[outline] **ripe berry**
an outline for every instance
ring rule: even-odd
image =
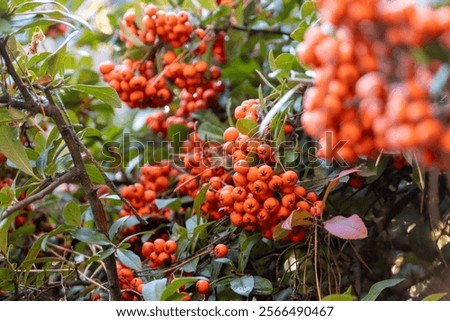
[[[221,258],[226,257],[228,253],[228,249],[227,245],[223,244],[217,244],[214,249],[214,254],[216,258]]]
[[[196,282],[196,286],[197,290],[200,294],[204,294],[204,295],[208,294],[210,289],[210,285],[208,280],[201,279]]]

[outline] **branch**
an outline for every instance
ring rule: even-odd
[[[268,34],[283,35],[290,36],[290,32],[285,32],[279,29],[254,29],[249,27],[236,25],[228,25],[230,26],[222,27],[214,27],[213,30],[217,32],[218,31],[226,31],[230,29],[247,32],[252,35],[252,34],[256,34],[260,33],[264,34]]]
[[[0,54],[3,58],[7,71],[13,79],[18,89],[22,95],[24,99],[24,104],[22,107],[27,110],[34,114],[36,114],[42,111],[42,106],[36,97],[32,94],[27,86],[17,72],[10,57],[8,50],[7,45],[8,38],[0,38]]]
[[[113,181],[110,180],[103,169],[97,161],[92,155],[86,146],[82,143],[78,137],[75,137],[79,145],[83,150],[87,156],[92,162],[97,169],[98,169],[102,176],[105,181],[106,184],[120,199],[130,210],[132,213],[141,224],[146,225],[149,223],[146,220],[142,218],[136,210],[127,199],[123,197],[117,188]]]
[[[0,221],[7,218],[15,212],[22,209],[36,201],[41,199],[52,192],[55,189],[63,183],[68,182],[74,179],[77,175],[76,169],[72,169],[72,170],[56,178],[47,186],[35,194],[31,195],[20,201],[12,205],[5,209],[0,218]]]
[[[108,225],[105,212],[102,204],[97,196],[96,190],[88,175],[80,149],[77,142],[76,135],[72,127],[66,121],[63,116],[61,111],[54,101],[51,91],[45,88],[44,93],[49,103],[47,113],[54,120],[57,127],[70,153],[81,184],[85,192],[92,211],[97,230],[106,235],[108,235]],[[110,296],[112,300],[117,301],[121,300],[121,294],[118,280],[116,264],[114,256],[108,256],[105,260],[105,268],[108,280],[110,284]],[[108,249],[112,246],[104,246],[104,250]]]
[[[102,204],[97,197],[95,189],[87,173],[81,153],[80,149],[75,138],[76,135],[72,127],[67,122],[63,116],[61,111],[56,104],[49,88],[44,89],[44,91],[47,101],[42,102],[27,84],[25,84],[15,69],[8,51],[7,44],[8,39],[4,37],[0,39],[0,56],[2,56],[5,63],[6,69],[14,81],[24,100],[23,108],[34,114],[42,113],[53,119],[71,155],[74,165],[76,174],[86,194],[93,214],[95,223],[97,230],[108,236],[108,225],[105,212]],[[104,260],[106,273],[110,288],[110,298],[117,301],[121,300],[121,295],[118,278],[116,264],[114,256],[109,256]],[[103,250],[107,250],[113,245],[103,246]]]

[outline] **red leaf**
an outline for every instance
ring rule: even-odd
[[[331,234],[337,237],[348,240],[365,239],[368,235],[368,231],[361,218],[357,214],[353,214],[353,215],[349,217],[337,216],[329,220],[324,222],[324,228]]]

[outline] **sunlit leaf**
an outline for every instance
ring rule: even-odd
[[[27,174],[31,176],[36,177],[32,169],[30,162],[26,153],[25,148],[22,144],[19,138],[19,127],[12,127],[4,125],[0,125],[0,152],[2,153],[21,170]]]

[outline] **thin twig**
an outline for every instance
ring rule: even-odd
[[[73,169],[59,177],[55,178],[50,184],[35,194],[31,195],[20,201],[10,206],[3,211],[0,221],[7,218],[15,212],[22,209],[38,200],[43,198],[47,195],[53,192],[53,190],[62,184],[70,181],[74,179],[77,175],[77,171],[73,168]]]

